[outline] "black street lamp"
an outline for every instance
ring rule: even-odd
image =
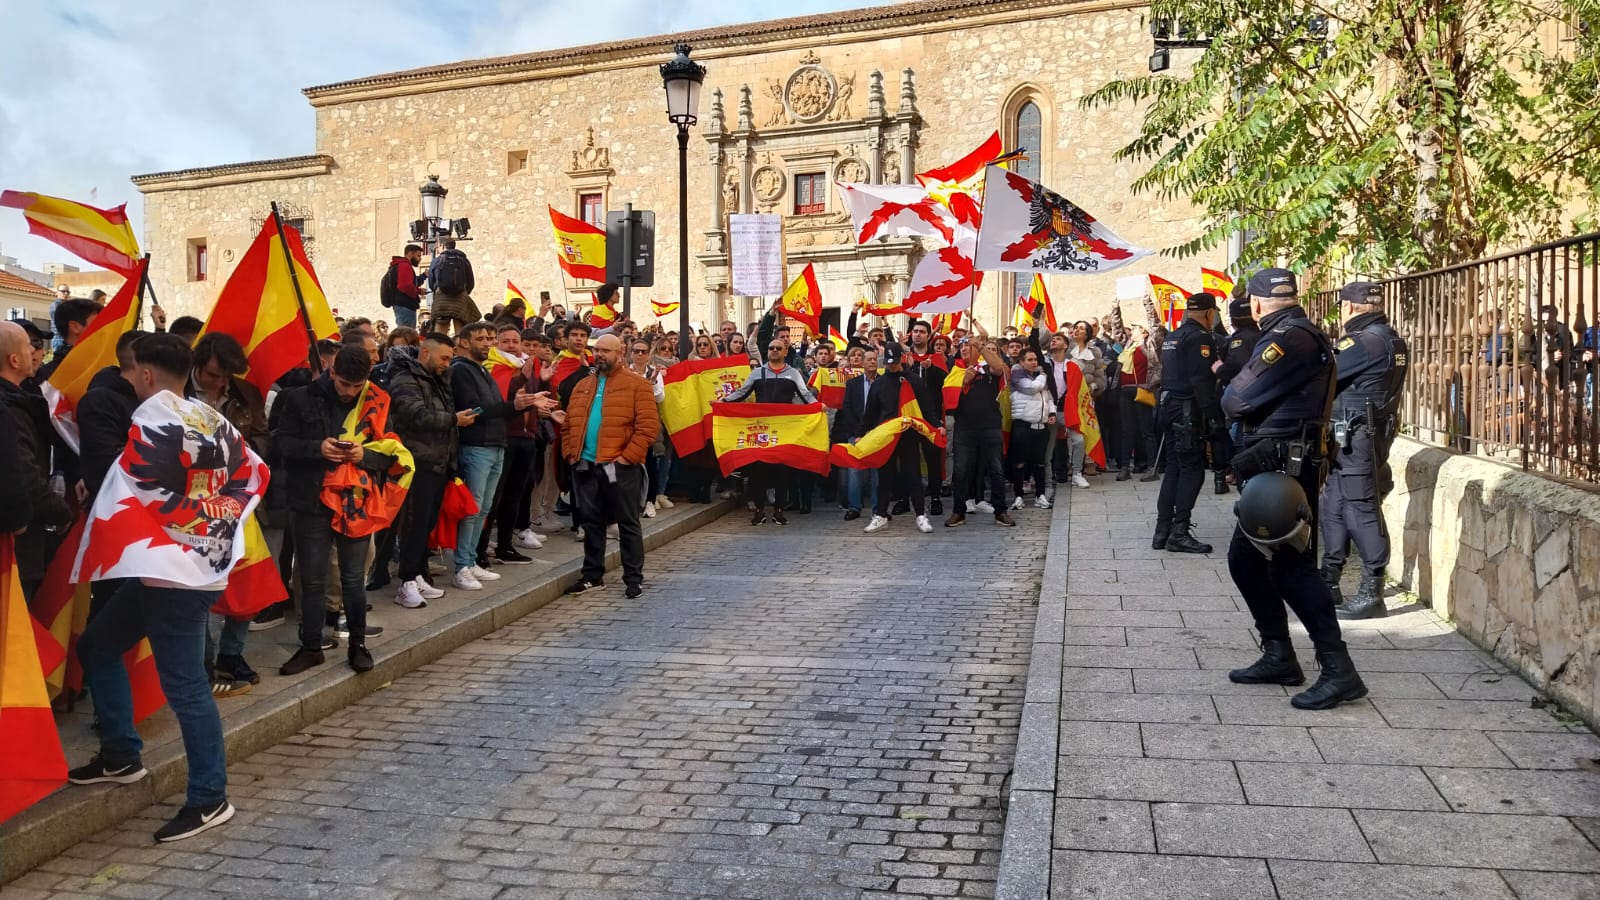
[[[672,60],[659,66],[667,97],[668,121],[676,125],[679,154],[679,226],[680,232],[679,265],[680,284],[679,297],[679,348],[681,360],[688,360],[692,347],[692,338],[690,334],[689,303],[687,188],[687,157],[689,128],[697,123],[697,112],[701,89],[707,69],[690,59],[691,46],[679,43]]]
[[[449,237],[459,240],[469,240],[470,221],[464,218],[453,220],[444,217],[444,204],[449,191],[440,183],[437,175],[429,175],[428,180],[419,187],[421,203],[422,218],[411,223],[412,240],[423,242],[427,251],[431,256],[438,240]]]

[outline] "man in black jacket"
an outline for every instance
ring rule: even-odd
[[[6,480],[15,480],[27,494],[33,513],[26,530],[15,538],[19,573],[25,597],[31,597],[43,579],[47,563],[59,540],[56,530],[71,524],[72,512],[64,497],[50,488],[50,466],[51,430],[45,400],[37,392],[24,389],[21,384],[34,373],[32,346],[25,331],[12,322],[0,322],[0,414],[10,416],[0,427],[16,431],[18,440],[19,466],[5,473]]]
[[[415,267],[420,263],[424,248],[415,244],[407,244],[402,255],[392,257],[388,268],[380,283],[380,302],[382,306],[392,309],[396,326],[415,327],[421,301],[419,288],[427,283],[426,276],[417,274]]]
[[[337,554],[345,612],[350,630],[348,662],[357,673],[371,670],[374,661],[365,646],[366,626],[365,568],[369,537],[349,537],[333,529],[333,511],[321,500],[326,476],[344,463],[353,463],[374,475],[388,471],[395,459],[343,438],[344,424],[362,398],[371,366],[369,356],[359,347],[341,347],[331,366],[307,386],[290,390],[276,400],[275,411],[282,409],[273,438],[276,456],[282,461],[281,471],[273,473],[286,481],[293,518],[294,551],[299,563],[301,613],[300,648],[279,671],[292,676],[324,662],[323,633],[328,606],[327,585],[331,554]]]
[[[81,492],[86,507],[90,505],[111,467],[126,445],[133,414],[139,402],[132,384],[128,379],[135,364],[133,344],[149,332],[131,331],[119,336],[116,351],[119,365],[105,367],[93,377],[87,391],[77,404],[75,412],[79,431]]]
[[[911,323],[909,334],[911,346],[904,359],[905,371],[916,378],[920,386],[917,390],[917,399],[925,420],[936,428],[943,427],[944,416],[942,391],[948,364],[942,356],[932,350],[932,327],[927,321],[918,320]],[[928,515],[933,516],[944,515],[941,493],[944,476],[943,468],[944,450],[931,442],[924,439],[917,442],[922,464],[927,472]]]
[[[901,434],[890,456],[878,470],[880,489],[866,533],[874,533],[888,527],[890,496],[900,496],[909,499],[909,509],[916,517],[916,527],[920,532],[929,533],[933,530],[924,511],[924,490],[918,469],[922,458],[922,449],[917,445],[929,443],[915,431],[907,430]],[[863,433],[901,415],[903,388],[908,385],[912,396],[920,398],[924,392],[922,380],[914,374],[906,372],[903,360],[905,350],[888,334],[883,355],[886,372],[871,385],[862,422]],[[937,497],[937,484],[933,490]]]
[[[835,417],[830,436],[830,442],[854,444],[867,430],[863,425],[868,397],[872,383],[877,377],[877,353],[875,349],[863,351],[861,347],[851,347],[849,356],[859,358],[858,374],[846,381],[841,407]],[[875,506],[878,487],[876,469],[846,468],[845,472],[846,482],[846,510],[843,517],[847,521],[857,519],[861,514],[864,492],[868,501]]]
[[[464,253],[455,247],[455,241],[447,239],[439,242],[440,249],[429,267],[426,283],[433,294],[432,310],[434,329],[449,334],[454,321],[458,337],[465,326],[482,318],[481,312],[472,299],[471,294],[475,287],[475,279],[470,262]]]
[[[400,582],[393,602],[405,608],[417,608],[444,594],[427,581],[427,544],[441,508],[444,493],[456,463],[459,429],[473,425],[477,418],[472,409],[457,411],[452,393],[450,371],[455,342],[440,332],[429,332],[420,343],[417,359],[407,357],[391,360],[395,370],[390,383],[394,429],[414,457],[415,471],[401,516],[398,546],[398,575]]]

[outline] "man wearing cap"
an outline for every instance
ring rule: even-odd
[[[1303,550],[1286,543],[1276,547],[1269,560],[1236,525],[1228,550],[1229,572],[1251,613],[1261,638],[1262,655],[1254,664],[1228,673],[1234,683],[1300,685],[1305,679],[1290,640],[1285,605],[1292,608],[1310,636],[1322,671],[1316,684],[1291,698],[1291,705],[1303,709],[1326,709],[1367,694],[1342,638],[1331,592],[1316,570],[1317,500],[1326,471],[1325,433],[1336,386],[1336,366],[1332,344],[1300,306],[1295,275],[1284,269],[1265,269],[1250,278],[1247,292],[1262,334],[1249,361],[1224,391],[1222,409],[1242,423],[1239,451],[1231,462],[1244,495],[1251,477],[1266,472],[1285,472],[1301,485],[1309,510],[1310,538]]]
[[[1261,333],[1252,313],[1245,282],[1241,280],[1234,288],[1227,306],[1227,311],[1232,329],[1231,334],[1223,342],[1221,363],[1217,370],[1220,391],[1226,388],[1249,360]],[[1228,493],[1225,479],[1237,440],[1237,423],[1230,421],[1227,426],[1227,439],[1224,450],[1214,462],[1217,475],[1217,493]]]
[[[1345,620],[1386,616],[1383,598],[1384,574],[1391,548],[1379,506],[1393,483],[1387,456],[1396,426],[1396,416],[1409,362],[1409,345],[1393,329],[1383,311],[1383,290],[1373,282],[1357,281],[1340,290],[1340,315],[1346,335],[1336,344],[1338,390],[1333,413],[1333,432],[1338,445],[1321,499],[1322,573],[1337,604],[1337,615]],[[1357,595],[1342,603],[1338,584],[1351,542],[1361,556],[1363,571]]]
[[[1204,479],[1206,462],[1205,441],[1221,428],[1222,420],[1213,365],[1217,362],[1210,332],[1219,314],[1214,296],[1199,292],[1188,298],[1185,320],[1162,344],[1163,387],[1158,405],[1156,429],[1166,444],[1167,463],[1158,498],[1157,520],[1151,548],[1186,553],[1210,553],[1212,547],[1193,538],[1191,514]]]
[[[915,515],[916,528],[924,534],[933,530],[924,509],[925,496],[920,470],[924,443],[930,445],[922,435],[911,429],[902,433],[892,453],[878,469],[878,490],[872,518],[864,529],[866,533],[876,533],[888,526],[891,495],[907,498],[909,510]],[[886,340],[882,356],[885,372],[874,381],[869,389],[862,421],[863,433],[901,415],[902,385],[909,385],[911,394],[920,404],[926,391],[924,383],[918,375],[905,370],[904,360],[906,352],[886,328]]]

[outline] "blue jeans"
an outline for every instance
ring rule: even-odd
[[[455,554],[455,568],[458,570],[476,565],[476,552],[486,516],[501,477],[504,461],[504,447],[471,445],[461,445],[459,452],[459,474],[479,506],[480,511],[459,521]]]
[[[866,493],[866,509],[877,506],[878,480],[878,469],[845,469],[847,486],[847,508],[859,512],[863,507],[863,493]]]
[[[203,658],[209,611],[221,592],[151,587],[136,579],[127,579],[86,627],[77,645],[85,685],[91,693],[100,724],[100,755],[110,767],[139,761],[143,745],[133,722],[134,711],[130,683],[122,656],[143,638],[149,638],[162,691],[178,720],[188,764],[187,807],[212,807],[226,798],[225,752],[222,729]]]
[[[242,657],[244,652],[244,641],[249,629],[250,619],[233,619],[223,616],[217,616],[221,623],[220,632],[220,643],[213,635],[208,625],[206,634],[205,657],[209,669],[218,655],[225,656]]]
[[[415,328],[417,321],[417,310],[398,306],[392,307],[395,327],[408,327]]]

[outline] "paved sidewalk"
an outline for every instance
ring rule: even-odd
[[[1218,548],[1208,556],[1187,556],[1148,549],[1156,485],[1100,477],[1092,490],[1072,492],[1069,522],[1056,519],[1051,554],[1066,553],[1064,596],[1048,573],[1034,650],[1035,669],[1047,660],[1052,619],[1061,642],[1060,682],[1042,671],[1031,672],[1006,848],[1001,896],[1041,898],[1046,876],[1051,898],[1238,900],[1249,898],[1533,898],[1557,900],[1600,898],[1600,741],[1575,720],[1530,702],[1537,692],[1424,608],[1407,606],[1380,620],[1346,624],[1345,636],[1371,695],[1324,713],[1294,710],[1285,687],[1232,685],[1225,670],[1252,662],[1259,652],[1249,616],[1227,573],[1225,553],[1235,495],[1215,496],[1208,482],[1197,513],[1200,538]],[[1310,680],[1316,677],[1310,643],[1296,622],[1294,639]]]
[[[230,796],[241,811],[227,826],[178,844],[155,846],[149,834],[171,811],[171,800],[79,843],[3,889],[4,900],[74,894],[164,897],[283,897],[704,898],[836,899],[992,896],[1002,828],[1001,786],[1013,756],[1049,513],[1029,508],[1011,530],[977,515],[964,527],[920,535],[906,516],[873,537],[822,506],[787,527],[750,527],[747,514],[731,514],[647,555],[645,595],[627,601],[618,582],[576,598],[565,597],[456,650],[230,767]],[[79,789],[107,799],[125,788]]]

